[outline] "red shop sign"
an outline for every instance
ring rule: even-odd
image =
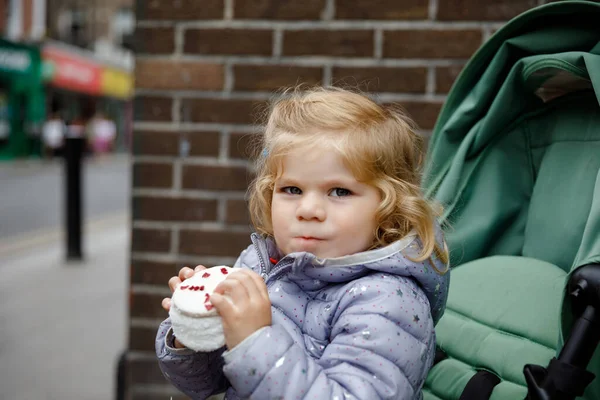
[[[49,82],[54,86],[74,91],[92,94],[99,94],[101,91],[101,75],[102,71],[101,67],[92,62],[78,55],[69,53],[60,49],[49,47],[44,47],[42,51],[42,56],[45,64],[45,69],[49,71]]]

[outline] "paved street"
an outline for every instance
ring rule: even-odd
[[[26,233],[45,228],[62,228],[64,221],[64,166],[62,160],[57,159],[52,161],[26,160],[0,163],[0,238]],[[130,174],[129,159],[128,155],[117,155],[103,160],[86,159],[83,168],[83,210],[85,218],[89,219],[125,210],[129,203],[130,183],[129,178]]]
[[[50,215],[49,210],[58,208],[59,193],[53,185],[59,180],[54,174],[60,166],[30,163],[17,166],[0,165],[0,180],[3,184],[0,211],[0,388],[0,400],[114,400],[114,382],[117,358],[126,346],[128,277],[129,219],[128,215],[129,165],[126,157],[117,157],[108,163],[89,166],[86,172],[88,180],[87,192],[102,195],[103,200],[87,198],[89,211],[85,231],[85,261],[81,263],[65,263],[60,222],[60,217]],[[103,190],[95,189],[101,184]]]

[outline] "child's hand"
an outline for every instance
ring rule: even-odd
[[[218,285],[211,297],[211,302],[222,317],[224,332],[227,348],[231,350],[254,332],[263,327],[271,325],[271,305],[268,295],[267,287],[260,276],[251,270],[246,269],[234,273]]]
[[[207,268],[201,265],[197,265],[194,270],[188,267],[183,267],[179,272],[178,276],[174,276],[169,279],[168,284],[172,294],[181,283],[182,281],[191,277],[197,272],[198,272],[203,270]],[[170,310],[171,302],[171,298],[164,298],[162,301],[162,306],[167,312]]]
[[[193,271],[190,267],[185,267],[180,270],[178,276],[171,277],[168,282],[169,287],[172,294],[182,281],[191,277],[197,272],[198,272],[203,270],[207,268],[198,264]],[[168,312],[171,306],[171,298],[164,298],[162,301],[162,307]],[[175,338],[174,342],[175,348],[185,348],[185,346]]]

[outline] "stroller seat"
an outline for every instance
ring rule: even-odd
[[[498,375],[502,380],[494,389],[492,399],[524,399],[526,392],[523,370],[524,365],[530,363],[545,365],[556,353],[561,295],[566,275],[564,271],[549,263],[530,258],[509,256],[495,256],[471,262],[454,271],[452,276],[454,288],[449,298],[447,311],[439,326],[438,344],[449,356],[433,368],[428,377],[425,399],[458,399],[469,381],[474,376],[477,369],[487,370]],[[499,307],[489,307],[494,303]]]
[[[572,273],[582,266],[600,262],[600,30],[597,25],[600,15],[600,5],[592,2],[568,1],[541,6],[516,18],[495,34],[469,62],[451,90],[434,130],[429,150],[424,185],[426,192],[445,206],[443,221],[448,224],[447,239],[451,253],[452,276],[446,312],[436,327],[438,347],[446,354],[431,370],[424,388],[424,400],[458,400],[476,371],[487,371],[500,378],[489,398],[495,400],[525,399],[528,387],[522,368],[527,364],[546,365],[561,349],[574,318],[567,293],[567,283]],[[600,399],[598,377],[587,389],[583,399]],[[600,374],[600,358],[596,352],[587,369]]]

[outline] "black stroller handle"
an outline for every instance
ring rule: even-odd
[[[524,373],[528,388],[528,395],[526,400],[573,400],[584,393],[585,389],[596,376],[585,369],[591,359],[600,340],[600,264],[590,264],[580,268],[573,273],[569,282],[569,288],[574,316],[578,316],[571,332],[560,353],[558,358],[553,358],[547,368],[529,364],[524,367]]]

